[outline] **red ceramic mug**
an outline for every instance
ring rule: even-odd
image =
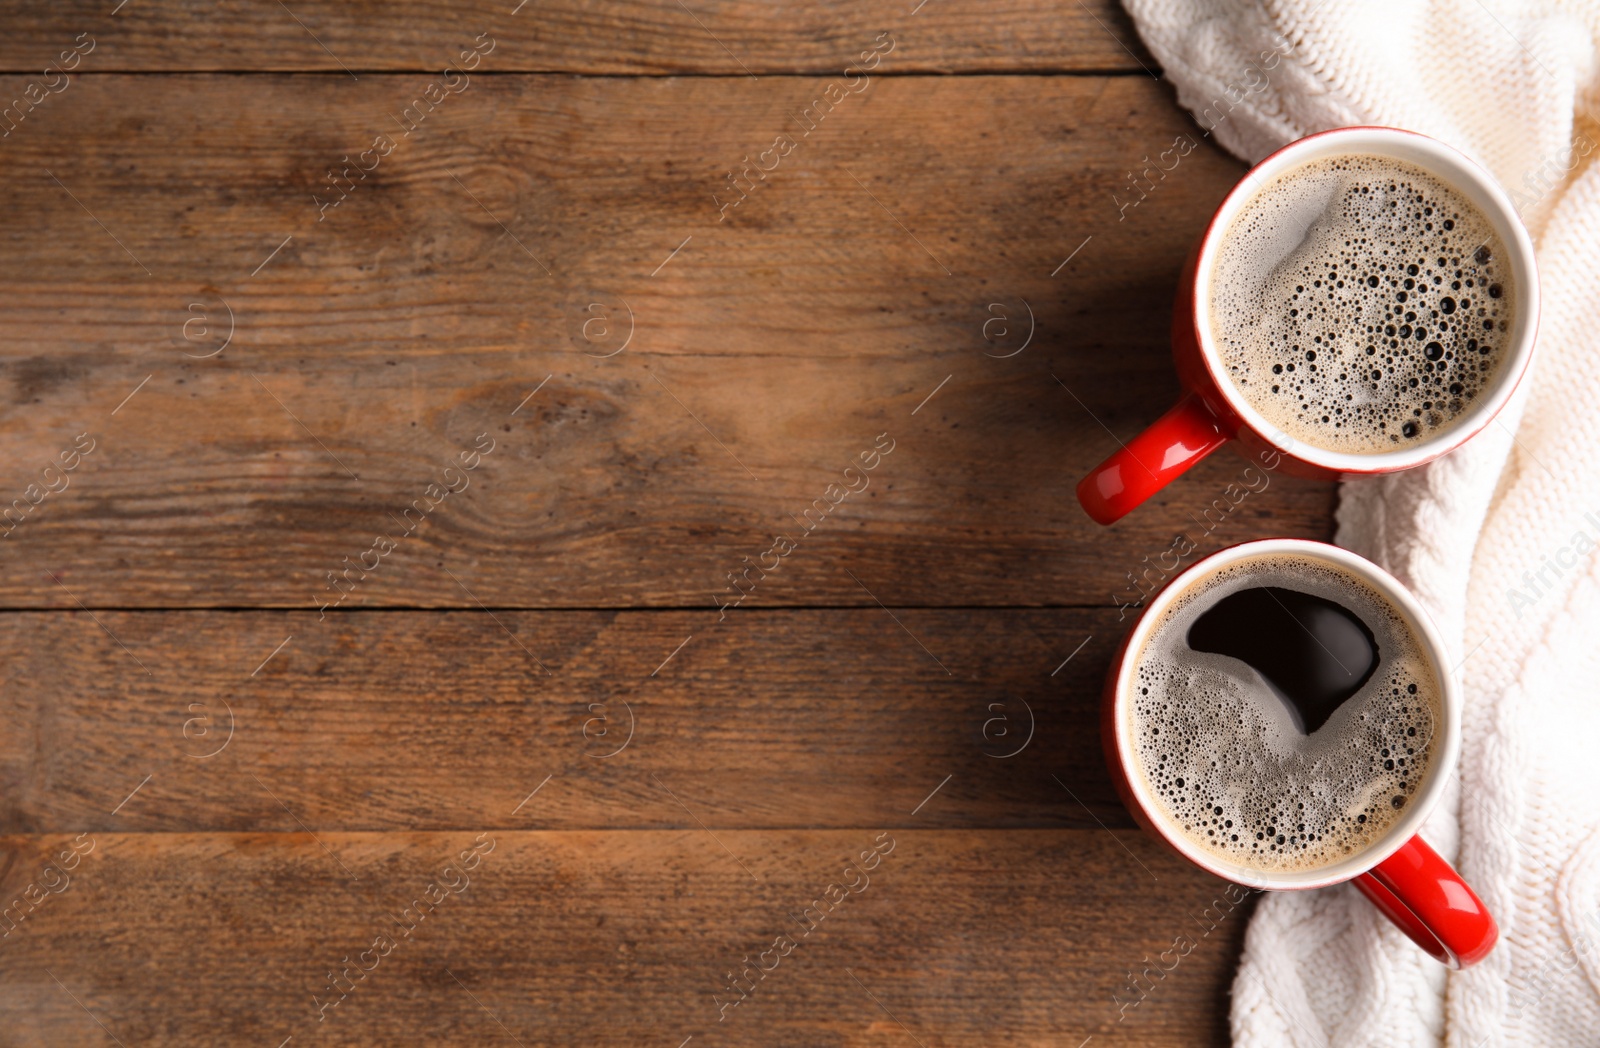
[[[1176,405],[1084,478],[1076,488],[1081,505],[1096,522],[1110,524],[1132,510],[1230,438],[1250,457],[1281,455],[1284,470],[1297,475],[1329,480],[1409,469],[1450,452],[1487,425],[1508,401],[1531,359],[1539,314],[1539,290],[1533,248],[1510,200],[1488,173],[1456,150],[1423,135],[1391,128],[1350,127],[1311,135],[1279,150],[1258,164],[1225,198],[1187,262],[1175,302],[1171,343],[1184,394]],[[1291,439],[1266,420],[1234,385],[1217,353],[1208,314],[1213,266],[1220,246],[1239,210],[1267,183],[1300,164],[1323,157],[1355,154],[1391,157],[1422,168],[1458,190],[1482,211],[1507,251],[1517,303],[1505,359],[1493,383],[1470,408],[1432,438],[1398,450],[1368,454],[1327,449]]]
[[[1428,954],[1455,969],[1475,964],[1489,953],[1498,938],[1496,922],[1462,877],[1417,834],[1444,791],[1460,752],[1461,695],[1442,641],[1424,609],[1403,585],[1382,569],[1352,552],[1324,543],[1294,539],[1268,539],[1231,546],[1197,562],[1153,595],[1114,657],[1107,679],[1102,704],[1102,741],[1109,770],[1123,802],[1142,827],[1190,861],[1214,875],[1259,890],[1306,890],[1349,881]],[[1139,768],[1129,708],[1142,649],[1167,610],[1196,583],[1224,567],[1268,555],[1286,554],[1340,569],[1369,586],[1404,619],[1440,686],[1439,722],[1434,725],[1433,740],[1440,748],[1403,814],[1375,840],[1345,858],[1330,864],[1302,870],[1267,870],[1228,861],[1188,840],[1153,793]]]

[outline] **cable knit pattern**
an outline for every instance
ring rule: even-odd
[[[1600,360],[1593,343],[1600,333],[1600,3],[1481,0],[1124,0],[1145,42],[1207,134],[1249,162],[1304,134],[1350,124],[1380,124],[1417,130],[1455,145],[1490,169],[1511,194],[1537,245],[1544,297],[1539,350],[1533,369],[1500,421],[1448,458],[1404,474],[1343,484],[1337,541],[1385,566],[1411,587],[1435,618],[1461,666],[1465,699],[1462,759],[1456,783],[1423,834],[1458,865],[1499,919],[1503,941],[1486,961],[1464,973],[1449,973],[1408,942],[1350,888],[1270,895],[1254,917],[1234,989],[1232,1023],[1236,1044],[1250,1047],[1600,1045],[1600,608]]]

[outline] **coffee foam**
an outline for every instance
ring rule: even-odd
[[[1125,722],[1135,755],[1135,770],[1172,831],[1220,859],[1269,873],[1315,870],[1343,860],[1382,839],[1420,791],[1439,746],[1442,700],[1439,683],[1420,642],[1399,612],[1364,581],[1328,563],[1294,555],[1268,554],[1226,567],[1197,582],[1165,610],[1140,651]],[[1216,601],[1240,589],[1270,584],[1333,600],[1360,618],[1376,638],[1380,663],[1369,680],[1313,735],[1301,736],[1280,700],[1249,665],[1229,657],[1192,651],[1187,644],[1188,628]]]
[[[1231,221],[1213,265],[1209,303],[1213,335],[1222,360],[1238,392],[1273,425],[1300,442],[1328,450],[1367,454],[1403,449],[1438,436],[1494,386],[1511,338],[1514,296],[1505,249],[1482,212],[1457,190],[1415,165],[1385,157],[1354,154],[1311,160],[1279,175],[1247,201]]]

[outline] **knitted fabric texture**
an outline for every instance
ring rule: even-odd
[[[1543,298],[1539,345],[1532,369],[1503,416],[1456,453],[1421,469],[1342,485],[1337,541],[1384,566],[1412,589],[1435,618],[1460,667],[1465,705],[1460,773],[1423,833],[1474,885],[1499,922],[1502,941],[1485,961],[1464,972],[1449,972],[1408,941],[1350,887],[1267,894],[1254,915],[1233,989],[1231,1023],[1236,1044],[1252,1047],[1600,1045],[1600,557],[1600,174],[1600,4],[1438,0],[1426,4],[1376,0],[1125,0],[1139,33],[1203,132],[1251,163],[1305,134],[1351,124],[1389,125],[1429,134],[1462,150],[1492,172],[1511,195],[1537,246]]]

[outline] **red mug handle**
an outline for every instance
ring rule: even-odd
[[[1496,923],[1480,899],[1453,868],[1419,836],[1413,836],[1401,849],[1371,870],[1353,879],[1356,887],[1405,934],[1436,959],[1454,969],[1467,968],[1485,958],[1499,938]]]
[[[1130,442],[1098,466],[1076,486],[1079,501],[1089,516],[1102,525],[1109,525],[1133,510],[1228,439],[1215,415],[1198,394],[1190,393]]]

